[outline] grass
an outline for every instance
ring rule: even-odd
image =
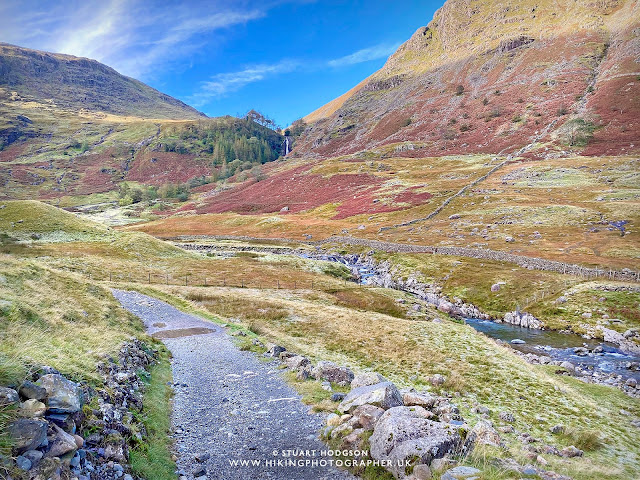
[[[175,473],[176,465],[171,456],[172,443],[169,435],[172,391],[168,384],[172,381],[171,369],[168,350],[161,348],[158,363],[153,366],[150,371],[150,381],[144,394],[143,403],[145,407],[143,414],[143,423],[147,432],[147,436],[143,441],[130,451],[130,461],[134,473],[144,478],[158,480],[171,480],[178,477]]]

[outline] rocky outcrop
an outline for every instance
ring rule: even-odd
[[[363,405],[371,405],[385,409],[385,410],[393,407],[403,405],[403,401],[402,396],[396,386],[390,382],[384,382],[378,384],[366,386],[358,387],[352,390],[345,398],[338,407],[338,410],[344,413],[350,412]]]
[[[526,328],[535,329],[542,329],[544,326],[542,322],[531,314],[524,312],[516,311],[506,313],[503,320],[495,320],[498,322],[502,322]]]

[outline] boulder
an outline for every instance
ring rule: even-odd
[[[19,394],[26,399],[33,399],[41,401],[45,399],[47,395],[46,389],[34,383],[29,381],[25,381],[21,386],[19,390]]]
[[[496,292],[500,291],[501,287],[501,285],[499,284],[494,284],[491,286],[491,290],[492,292]]]
[[[356,418],[359,425],[366,430],[373,430],[376,424],[380,417],[384,414],[385,410],[379,407],[372,405],[362,405],[353,410],[353,417]]]
[[[429,409],[433,407],[436,402],[436,398],[431,395],[427,393],[409,392],[404,392],[402,396],[403,396],[403,402],[405,406],[420,406],[424,408]]]
[[[409,407],[399,406],[388,409],[379,419],[370,438],[370,454],[374,460],[389,462],[389,469],[394,476],[399,479],[406,478],[406,468],[421,464],[429,465],[433,459],[442,457],[448,453],[457,449],[461,443],[461,439],[456,429],[453,425],[430,420],[426,418],[428,412],[423,407]]]
[[[55,432],[53,439],[49,443],[49,448],[46,454],[47,457],[60,457],[70,452],[77,450],[77,445],[74,436],[67,433],[56,425],[53,425]]]
[[[446,471],[441,477],[440,476],[441,480],[472,480],[479,479],[482,472],[476,468],[465,466],[458,466]]]
[[[374,385],[364,386],[353,389],[339,405],[338,410],[343,413],[352,412],[359,406],[368,404],[376,406],[386,410],[393,407],[403,405],[402,397],[396,386],[390,382],[382,382]]]
[[[488,445],[498,447],[502,445],[502,440],[497,432],[489,422],[483,421],[479,421],[472,429],[467,438],[476,444]]]
[[[23,456],[18,456],[15,461],[18,468],[24,471],[28,471],[32,468],[32,464],[30,460],[27,458]]]
[[[43,452],[42,452],[38,450],[28,450],[21,455],[26,458],[31,462],[32,466],[32,467],[36,467],[40,461],[43,457]]]
[[[48,424],[45,420],[27,419],[19,419],[9,424],[9,434],[13,440],[15,449],[20,453],[38,448],[47,438],[47,430]]]
[[[0,387],[0,406],[10,405],[19,403],[19,397],[18,393],[13,389],[5,387]]]
[[[575,373],[575,365],[570,362],[566,361],[562,361],[564,362],[561,362],[560,367],[564,368],[565,369],[571,373]]]
[[[79,385],[58,374],[48,374],[41,377],[36,383],[47,391],[47,406],[48,410],[54,413],[74,413],[80,411],[82,404],[82,392]]]
[[[413,475],[416,480],[428,480],[432,478],[432,473],[430,467],[424,464],[419,464],[414,467],[413,471]]]
[[[291,357],[285,357],[283,361],[287,367],[295,370],[306,366],[310,365],[309,359],[300,355],[296,355]]]
[[[434,374],[430,379],[430,383],[435,386],[439,386],[444,384],[446,381],[446,377],[440,374]]]
[[[267,356],[278,358],[280,358],[280,354],[286,351],[286,348],[278,345],[272,345],[269,349],[265,354]]]
[[[349,385],[354,378],[354,373],[346,367],[340,366],[332,362],[326,361],[320,361],[312,371],[312,376],[320,380],[326,380],[339,385],[344,386]]]
[[[364,386],[374,385],[383,382],[388,381],[383,376],[376,372],[363,372],[356,375],[355,376],[350,385],[352,389]]]
[[[41,417],[45,415],[46,409],[45,404],[37,400],[33,399],[29,399],[24,402],[20,405],[20,415],[27,417]]]
[[[562,449],[559,454],[563,457],[569,458],[578,457],[582,457],[583,455],[583,451],[572,445]]]

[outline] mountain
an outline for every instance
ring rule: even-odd
[[[254,111],[252,117],[242,119],[233,117],[209,118],[193,108],[134,79],[121,75],[113,69],[94,60],[27,49],[0,43],[0,198],[47,199],[69,205],[90,202],[91,195],[104,194],[95,198],[101,201],[117,200],[121,182],[130,182],[155,189],[168,185],[172,196],[185,197],[185,183],[195,188],[216,178],[228,178],[245,171],[239,178],[262,175],[257,167],[281,156],[284,138],[281,134],[267,127],[266,118]],[[133,192],[131,196],[136,200],[141,194]],[[154,189],[149,195],[155,197],[157,193]]]
[[[305,117],[310,126],[296,144],[295,153],[300,156],[324,158],[372,149],[384,153],[418,156],[464,153],[512,153],[534,141],[554,150],[569,149],[591,155],[639,152],[640,110],[640,3],[636,0],[576,0],[561,2],[550,0],[520,1],[448,0],[426,27],[421,28],[390,57],[383,68],[350,91]],[[549,154],[548,150],[533,149],[528,155],[540,157]]]
[[[137,80],[120,74],[112,68],[93,60],[68,55],[45,52],[0,43],[0,87],[5,89],[5,94],[35,99],[42,102],[52,103],[63,109],[87,110],[125,116],[160,119],[197,119],[206,117],[204,114],[178,100],[160,92]]]

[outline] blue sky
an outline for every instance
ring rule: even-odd
[[[94,58],[185,102],[212,116],[228,114],[238,115],[254,108],[273,118],[283,127],[345,92],[382,66],[389,55],[419,27],[427,24],[444,1],[384,0],[352,1],[274,0],[234,0],[173,2],[160,0],[107,0],[99,1],[0,0],[0,41],[38,49]]]

